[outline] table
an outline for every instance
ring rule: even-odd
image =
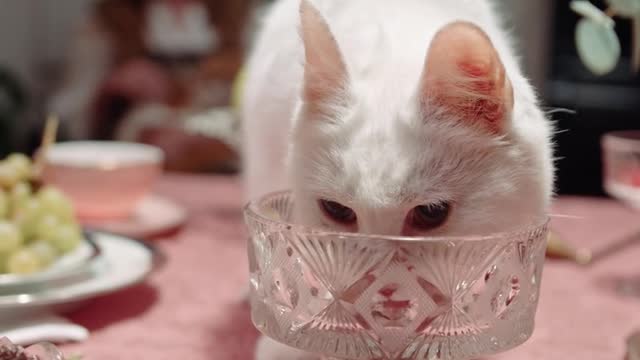
[[[156,191],[186,207],[190,213],[189,221],[178,234],[153,241],[168,255],[168,262],[145,283],[119,293],[98,298],[69,316],[72,320],[89,328],[93,335],[84,343],[61,346],[66,354],[81,353],[88,360],[116,359],[173,360],[177,359],[200,360],[251,360],[258,335],[251,325],[248,306],[240,300],[247,283],[248,274],[245,249],[245,231],[242,224],[242,197],[239,180],[235,177],[221,176],[167,175],[158,184]],[[545,266],[536,329],[531,339],[521,347],[490,358],[498,360],[516,359],[523,360],[623,359],[626,335],[640,326],[640,298],[620,296],[612,290],[617,279],[640,275],[640,244],[604,258],[588,267],[583,267],[560,260],[549,260]],[[561,196],[553,206],[553,228],[561,236],[575,243],[597,248],[631,235],[640,233],[640,217],[612,200]]]

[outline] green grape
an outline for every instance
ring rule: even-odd
[[[13,186],[9,194],[10,198],[10,204],[11,212],[15,214],[20,208],[24,207],[26,203],[32,196],[32,192],[30,184],[26,182],[19,182]]]
[[[43,240],[38,240],[28,246],[28,249],[38,256],[41,264],[45,267],[49,266],[56,260],[57,256],[57,252],[51,243]]]
[[[9,273],[16,274],[31,274],[39,271],[43,269],[43,265],[38,255],[31,250],[27,248],[23,248],[12,254],[9,258],[7,262],[7,269]]]
[[[81,232],[77,226],[73,224],[62,224],[56,228],[54,232],[51,233],[47,239],[57,250],[58,252],[63,254],[69,252],[73,250],[81,243],[83,238]]]
[[[14,222],[20,229],[26,241],[33,239],[39,222],[44,213],[44,210],[39,200],[35,198],[29,198],[22,207],[17,210],[13,215]]]
[[[23,241],[23,237],[20,232],[19,228],[10,222],[4,221],[0,221],[0,253],[7,254],[15,251],[22,245]]]
[[[70,221],[74,220],[74,210],[70,201],[62,192],[52,187],[44,187],[38,192],[37,197],[41,202],[44,210],[57,216],[64,221]]]
[[[35,233],[34,234],[36,238],[41,239],[46,239],[50,237],[62,223],[57,216],[47,213],[40,217],[36,225]]]
[[[6,266],[9,254],[6,254],[0,253],[0,274],[2,274],[7,272],[7,268]]]
[[[0,161],[0,185],[6,188],[10,188],[16,184],[19,180],[19,173],[14,170],[13,166],[5,161]]]
[[[0,219],[2,219],[7,218],[7,217],[9,213],[10,202],[8,194],[2,189],[0,187]]]
[[[24,154],[18,153],[13,153],[6,158],[6,162],[11,165],[20,180],[25,180],[29,178],[31,174],[32,170],[32,163],[30,158]]]

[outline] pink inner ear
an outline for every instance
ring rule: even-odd
[[[457,22],[445,26],[434,38],[428,55],[423,83],[423,95],[429,101],[445,108],[449,111],[454,112],[458,117],[479,125],[484,126],[493,132],[502,132],[513,105],[512,91],[510,83],[506,76],[504,68],[491,42],[481,29],[472,24],[464,22]]]
[[[442,100],[451,102],[447,105],[452,108],[458,111],[459,115],[465,119],[473,119],[485,124],[492,130],[497,132],[501,130],[501,120],[505,118],[507,109],[504,103],[505,99],[502,96],[504,89],[499,87],[499,84],[503,84],[504,79],[500,77],[496,78],[490,69],[486,69],[476,64],[463,61],[457,64],[462,76],[467,78],[468,82],[463,83],[459,88],[453,88],[447,99],[446,95]],[[459,90],[458,96],[452,93]]]
[[[337,43],[330,30],[325,20],[316,8],[307,0],[302,0],[300,5],[301,31],[305,49],[305,59],[304,90],[303,95],[306,102],[313,107],[319,107],[323,102],[338,96],[347,79],[347,70]]]

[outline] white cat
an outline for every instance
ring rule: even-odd
[[[523,75],[506,37],[487,0],[314,0],[281,0],[271,8],[248,65],[243,103],[245,176],[249,200],[283,188],[292,190],[295,198],[294,221],[308,225],[364,233],[415,235],[447,235],[476,234],[507,230],[533,222],[547,213],[553,189],[552,128],[538,104],[533,90]],[[301,359],[309,356],[263,338],[257,351],[257,359]]]

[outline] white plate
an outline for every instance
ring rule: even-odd
[[[93,240],[87,235],[82,243],[73,251],[56,260],[50,267],[43,271],[35,274],[24,275],[4,274],[0,274],[0,293],[6,293],[12,289],[16,289],[41,283],[56,281],[68,277],[74,273],[79,273],[83,271],[89,266],[91,262],[99,256],[99,249]]]
[[[161,257],[159,253],[148,245],[139,241],[124,237],[105,233],[95,232],[94,239],[101,252],[101,256],[92,262],[90,274],[82,280],[61,284],[49,288],[45,288],[38,292],[15,295],[0,295],[0,317],[7,316],[13,316],[16,312],[42,310],[53,307],[59,307],[66,304],[74,304],[98,296],[114,292],[131,286],[141,282],[148,276]]]
[[[163,197],[152,194],[143,198],[129,218],[113,220],[83,220],[83,226],[100,231],[104,231],[134,238],[146,239],[169,232],[180,227],[187,220],[187,213],[185,209],[177,204]]]

